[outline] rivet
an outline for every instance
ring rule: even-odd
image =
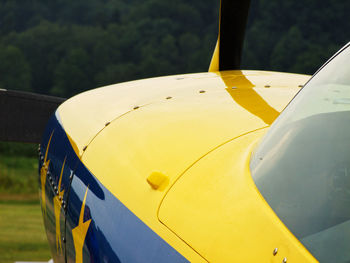
[[[111,123],[109,122],[108,122],[104,125],[107,126]]]
[[[59,196],[59,200],[62,201],[62,196]]]
[[[139,106],[135,106],[133,109],[135,110],[139,108]]]
[[[270,88],[272,86],[268,85],[263,86],[266,88]]]
[[[275,257],[278,252],[278,248],[276,248],[273,250],[273,254]]]
[[[66,209],[66,205],[64,203],[63,208],[65,211]]]
[[[230,89],[237,89],[237,87],[233,87]]]
[[[87,148],[87,146],[84,146],[83,150],[84,152]]]
[[[64,238],[63,236],[62,240],[65,244],[66,241],[65,236]]]
[[[287,262],[287,258],[285,257],[282,262],[282,263],[286,263]]]
[[[40,158],[41,161],[44,161],[44,157],[42,155]]]
[[[203,90],[200,90],[199,93],[205,93],[207,91]]]
[[[58,187],[54,186],[54,191],[57,192],[57,188]]]
[[[169,96],[165,98],[168,100],[169,99],[173,99],[171,98],[173,97]]]
[[[73,178],[73,174],[71,174],[69,178],[71,181]]]
[[[61,203],[63,206],[65,202],[64,201],[63,199]]]

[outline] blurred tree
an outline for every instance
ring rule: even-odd
[[[335,0],[325,0],[321,2],[316,0],[307,0],[303,1],[287,0],[283,1],[273,0],[252,0],[252,5],[251,14],[247,29],[247,35],[243,59],[243,67],[250,69],[263,69],[267,70],[272,69],[280,71],[289,71],[301,73],[311,74],[337,50],[349,41],[346,33],[350,27],[350,20],[346,18],[350,10],[350,2]]]
[[[270,64],[272,70],[278,70],[282,68],[289,72],[293,68],[295,68],[295,64],[298,56],[305,50],[305,44],[303,36],[298,27],[294,26],[289,29],[288,33],[284,35],[274,47],[271,55]]]
[[[70,50],[68,54],[60,61],[55,70],[54,75],[54,84],[51,93],[58,96],[64,96],[66,95],[71,96],[78,92],[94,88],[94,84],[91,79],[90,68],[90,59],[88,54],[80,48]]]
[[[5,47],[0,46],[0,62],[1,60],[0,67],[0,89],[9,89],[20,90],[31,91],[31,80],[30,67],[24,56],[19,48],[10,45]]]
[[[67,97],[87,89],[123,81],[155,76],[190,72],[207,71],[217,37],[218,13],[218,1],[184,0],[165,1],[161,0],[52,0],[48,1],[40,0],[23,1],[17,0],[3,0],[0,4],[0,20],[1,86],[9,85],[13,88],[32,90],[39,93],[50,93]],[[313,73],[318,66],[349,40],[346,33],[350,27],[350,21],[347,17],[350,10],[350,2],[338,0],[307,0],[303,1],[289,0],[252,0],[251,11],[247,28],[243,62],[243,68]],[[15,57],[19,67],[10,62]]]

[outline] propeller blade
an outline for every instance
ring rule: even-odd
[[[50,117],[61,103],[66,100],[62,98],[26,92],[7,90],[0,89],[0,141],[28,142],[31,143],[39,143],[45,127]]]
[[[235,70],[240,69],[243,45],[250,4],[251,0],[220,0],[219,34],[218,39],[209,69],[209,71]]]

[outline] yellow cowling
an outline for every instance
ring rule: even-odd
[[[192,166],[209,153],[220,146],[245,134],[268,127],[299,90],[299,86],[308,80],[310,76],[283,73],[252,71],[226,71],[226,72],[191,74],[135,81],[106,87],[86,92],[70,99],[59,107],[57,114],[77,154],[87,167],[106,188],[148,226],[178,251],[192,262],[206,261],[209,256],[211,261],[217,261],[222,259],[204,252],[189,242],[193,240],[166,221],[174,219],[164,214],[163,205],[160,210],[161,222],[158,217],[158,211],[163,198],[172,195],[171,187],[182,181],[182,176]]]

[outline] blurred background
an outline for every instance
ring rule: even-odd
[[[21,90],[64,97],[70,97],[83,91],[110,84],[143,78],[175,74],[207,71],[217,37],[219,1],[187,0],[57,0],[0,0],[0,89]],[[350,21],[348,17],[350,10],[350,1],[334,0],[306,0],[302,1],[290,0],[252,0],[250,15],[247,28],[242,69],[272,70],[310,74],[316,71],[329,57],[350,40]],[[38,194],[36,146],[16,143],[0,143],[0,261],[4,263],[23,260],[48,260],[50,256],[42,223]]]

